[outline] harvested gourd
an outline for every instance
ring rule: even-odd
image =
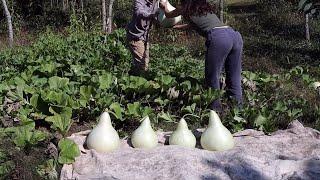
[[[185,119],[182,118],[179,123],[176,130],[172,133],[169,139],[169,144],[172,145],[177,145],[187,147],[194,148],[196,144],[196,139],[192,132],[188,129],[188,126],[185,120]]]
[[[94,149],[98,152],[110,152],[115,150],[119,148],[120,143],[120,139],[118,134],[116,130],[112,126],[110,117],[108,112],[104,112],[100,117],[99,123],[97,125],[90,133],[87,138],[86,144],[89,149]]]
[[[201,145],[204,149],[212,151],[222,151],[232,149],[234,146],[234,140],[232,135],[228,129],[222,124],[220,119],[216,112],[212,110],[210,112],[209,123],[207,128],[201,136]]]
[[[161,26],[166,27],[171,27],[178,23],[182,20],[181,16],[179,16],[172,18],[166,18],[164,10],[160,9],[159,11],[158,20],[159,21]],[[162,1],[167,1],[167,7],[169,11],[170,12],[176,9],[176,8],[171,5],[168,0],[159,0]],[[159,1],[158,2],[159,4]]]
[[[320,86],[320,82],[314,82],[312,85],[315,90],[317,90]]]
[[[156,147],[158,143],[158,139],[156,134],[154,130],[152,129],[149,117],[147,115],[143,120],[139,127],[134,131],[132,135],[131,140],[133,147],[138,148],[146,149],[150,149]]]

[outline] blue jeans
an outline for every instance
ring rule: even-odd
[[[205,77],[206,85],[212,88],[220,90],[220,76],[223,69],[225,67],[226,77],[226,92],[228,96],[233,99],[237,102],[238,106],[241,106],[242,102],[241,74],[242,68],[241,64],[242,60],[243,41],[240,33],[236,31],[229,27],[230,28],[219,28],[213,29],[208,32],[206,41],[207,53],[206,51],[205,70]],[[217,111],[221,111],[221,103],[219,99],[215,99],[211,104],[211,108]]]

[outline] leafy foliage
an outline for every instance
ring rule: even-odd
[[[42,177],[45,177],[45,179],[53,180],[58,179],[58,174],[56,170],[56,163],[54,159],[50,159],[48,160],[43,164],[39,165],[36,169],[37,173]]]
[[[69,164],[74,162],[76,157],[80,155],[80,151],[77,145],[71,140],[65,138],[60,140],[58,146],[60,150],[58,161],[59,163],[64,164]]]
[[[6,153],[2,151],[0,151],[0,176],[3,178],[5,178],[8,173],[13,170],[15,166],[13,162],[10,160],[8,158]]]

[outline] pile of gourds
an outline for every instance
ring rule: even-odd
[[[94,149],[98,152],[110,152],[115,150],[120,147],[120,139],[118,134],[116,130],[112,126],[110,117],[108,112],[104,112],[101,116],[98,124],[90,133],[87,138],[86,142],[88,149]],[[202,148],[207,150],[214,151],[222,151],[232,149],[234,146],[234,140],[232,135],[228,129],[222,124],[219,117],[215,111],[211,110],[210,113],[209,123],[207,129],[202,133],[200,141]],[[152,128],[149,117],[147,115],[143,120],[139,127],[134,131],[131,137],[131,143],[134,148],[150,149],[156,147],[158,144],[158,138],[156,132]],[[176,129],[169,138],[169,145],[177,145],[191,148],[195,148],[196,144],[196,138],[192,132],[188,128],[186,121],[182,118],[178,124]]]
[[[100,120],[98,124],[91,132],[88,136],[86,141],[88,149],[94,149],[98,152],[110,152],[115,150],[120,147],[120,139],[118,134],[112,126],[110,117],[108,113],[104,112],[100,117]],[[228,129],[223,126],[219,117],[215,111],[211,110],[210,113],[209,123],[207,129],[202,133],[200,141],[202,148],[212,151],[220,151],[232,149],[234,146],[234,140],[232,135]],[[149,117],[148,116],[143,119],[141,125],[132,133],[131,140],[132,146],[136,148],[149,149],[156,147],[158,144],[158,138],[156,133],[152,128]],[[179,123],[176,129],[169,138],[169,145],[177,145],[186,147],[195,148],[196,146],[196,138],[193,134],[188,128],[186,121],[182,118]],[[171,27],[181,21],[181,15],[174,18],[166,18],[164,11],[160,8],[160,13],[158,17],[158,20],[162,26],[167,27]],[[167,1],[167,5],[169,12],[176,9],[166,0],[157,0],[157,7],[160,1]]]

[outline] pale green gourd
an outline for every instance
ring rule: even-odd
[[[169,139],[169,144],[172,145],[177,145],[187,147],[194,148],[196,144],[196,139],[192,132],[188,129],[188,126],[184,118],[182,118],[179,123],[176,130],[172,133]]]
[[[90,133],[87,138],[86,144],[89,149],[94,149],[98,152],[110,152],[115,150],[119,148],[120,144],[120,140],[119,136],[117,132],[113,127],[111,123],[111,120],[108,112],[104,112],[100,117],[100,119],[97,125]]]
[[[320,82],[314,82],[312,85],[315,90],[317,90],[320,86]]]
[[[150,120],[148,116],[146,116],[143,120],[139,127],[134,131],[131,137],[131,140],[133,147],[138,148],[146,149],[150,149],[156,147],[158,143],[158,140],[157,135],[154,131],[151,126]]]
[[[220,119],[216,112],[212,110],[210,112],[209,124],[208,127],[201,136],[201,145],[204,149],[212,151],[222,151],[232,149],[234,146],[234,140],[232,135],[228,129],[222,124]]]
[[[165,13],[162,9],[159,9],[158,21],[159,21],[161,26],[166,27],[171,27],[178,23],[183,19],[181,18],[183,17],[179,16],[172,18],[166,18]],[[160,0],[161,1],[167,1],[167,7],[170,12],[176,9],[176,8],[171,5],[168,0]],[[159,3],[159,2],[158,0],[158,5]]]

